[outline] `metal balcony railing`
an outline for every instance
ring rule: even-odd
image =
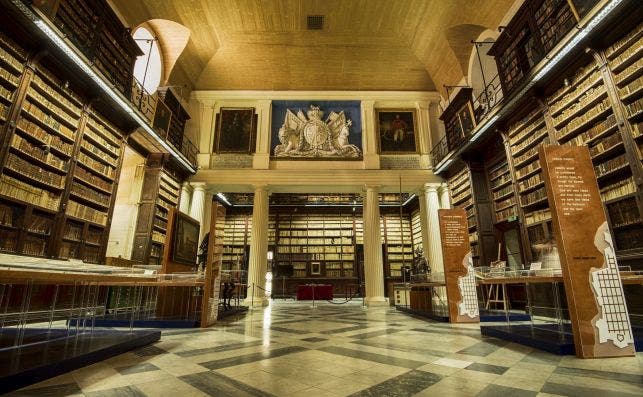
[[[142,114],[151,126],[164,141],[182,153],[191,165],[196,167],[197,163],[197,158],[198,148],[183,134],[180,143],[175,140],[168,139],[168,129],[154,128],[154,119],[157,106],[159,100],[157,92],[151,95],[135,77],[132,81],[132,91],[131,102]],[[171,118],[168,124],[172,122]]]
[[[473,110],[476,124],[480,124],[483,119],[495,108],[503,104],[504,94],[501,87],[499,75],[496,74],[481,93],[475,97],[472,97]],[[469,140],[472,131],[468,131],[464,132],[460,130],[460,135],[444,136],[432,147],[431,154],[432,163],[434,168],[450,153],[456,150]]]

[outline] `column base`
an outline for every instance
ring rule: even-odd
[[[365,304],[369,307],[380,307],[389,306],[389,303],[388,298],[384,297],[366,297],[365,300]]]
[[[254,299],[251,299],[250,297],[243,300],[242,305],[250,308],[257,307],[264,307],[269,305],[269,299],[265,297],[254,297]]]

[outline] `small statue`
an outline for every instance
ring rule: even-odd
[[[415,257],[413,261],[413,275],[424,275],[427,279],[431,273],[431,269],[426,258],[424,257],[423,252],[423,248],[418,246],[415,250]]]

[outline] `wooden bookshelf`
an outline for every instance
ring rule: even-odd
[[[170,209],[178,207],[180,192],[180,183],[165,166],[167,158],[161,154],[149,155],[146,163],[144,179],[134,237],[134,246],[132,252],[132,260],[139,261],[145,264],[160,266],[167,234],[168,216]]]
[[[222,270],[247,270],[249,248],[250,240],[249,242],[252,219],[252,214],[248,212],[241,213],[233,212],[228,212],[226,219],[224,230],[223,252],[222,259]]]
[[[35,3],[35,4],[53,23],[83,54],[95,67],[102,74],[112,83],[117,90],[124,94],[126,98],[130,98],[133,76],[133,70],[136,59],[142,52],[133,39],[129,30],[120,21],[107,1],[103,0],[80,1],[72,0],[43,0]]]
[[[27,53],[8,37],[0,36],[0,101],[2,108],[0,136],[4,144],[0,153],[0,225],[0,251],[27,255],[68,259],[80,259],[86,262],[99,263],[103,261],[122,157],[124,133],[88,105],[86,100],[65,85],[48,66],[46,58],[27,62]]]
[[[448,185],[450,190],[452,207],[457,208],[462,208],[466,210],[467,214],[467,219],[469,227],[469,240],[472,252],[474,265],[480,265],[480,255],[481,251],[479,245],[478,221],[477,212],[473,195],[470,172],[468,167],[465,163],[461,168],[452,175],[448,180]]]
[[[401,219],[399,211],[395,213],[385,214],[381,215],[381,221],[382,241],[385,247],[385,276],[388,278],[395,278],[402,279],[403,266],[412,267],[414,255],[413,252],[413,242],[411,224],[411,220],[408,214],[403,213]]]

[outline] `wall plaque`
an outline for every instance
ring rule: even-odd
[[[237,154],[219,154],[212,157],[211,164],[211,168],[239,169],[240,168],[253,168],[253,155]]]
[[[421,169],[419,158],[418,156],[380,156],[380,169]]]
[[[539,156],[552,216],[552,221],[560,258],[577,356],[583,358],[592,358],[618,356],[631,356],[635,354],[633,336],[612,240],[601,201],[595,173],[588,148],[584,146],[540,146]]]
[[[472,259],[471,249],[469,243],[468,227],[466,211],[461,208],[443,209],[438,210],[445,276],[450,323],[464,323],[479,322],[479,312],[475,276]]]

